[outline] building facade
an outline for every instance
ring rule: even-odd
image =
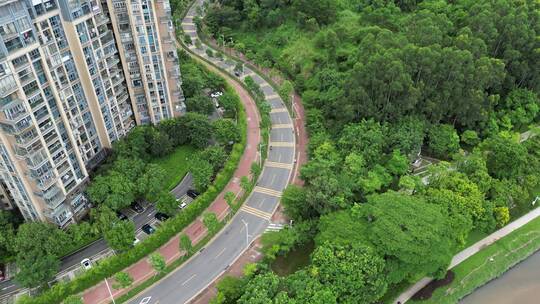
[[[127,62],[117,47],[120,43],[111,21],[115,16],[109,16],[109,3],[104,2],[72,0],[0,0],[0,181],[5,193],[20,210],[25,219],[33,221],[48,221],[63,227],[84,215],[88,209],[88,203],[83,193],[88,180],[88,171],[97,165],[104,157],[104,149],[111,147],[112,143],[126,134],[138,123],[150,123],[182,114],[176,108],[182,101],[179,97],[175,106],[169,91],[166,63],[162,57],[156,56],[157,64],[152,65],[152,69],[143,71],[140,78],[165,80],[161,82],[148,83],[150,93],[157,92],[158,99],[151,99],[155,95],[146,95],[150,120],[141,119],[141,111],[136,108],[138,96],[131,78],[125,76]]]

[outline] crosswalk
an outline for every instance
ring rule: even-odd
[[[266,229],[265,228],[265,232],[273,232],[282,230],[284,227],[284,225],[282,224],[274,223],[270,223]]]

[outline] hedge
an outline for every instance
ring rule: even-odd
[[[239,101],[237,105],[238,111],[238,124],[241,135],[241,140],[233,145],[232,150],[228,159],[222,170],[216,176],[213,185],[208,188],[204,193],[199,196],[186,208],[175,216],[163,223],[159,229],[138,245],[127,251],[100,261],[97,265],[82,274],[71,281],[58,283],[51,288],[45,291],[40,295],[33,298],[25,298],[18,303],[23,304],[47,304],[60,303],[70,295],[81,293],[85,290],[96,285],[106,278],[110,277],[137,262],[156,250],[178,234],[201,215],[217,197],[231,179],[243,154],[246,145],[247,137],[247,120],[245,110]],[[227,85],[226,90],[234,91]]]

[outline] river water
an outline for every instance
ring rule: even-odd
[[[511,304],[515,303],[524,304],[536,304],[540,303],[540,251],[536,253],[511,269],[500,277],[488,283],[460,301],[460,304]]]

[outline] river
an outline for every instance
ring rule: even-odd
[[[511,303],[528,304],[535,304],[540,303],[540,252],[537,252],[508,271],[500,277],[488,283],[460,301],[460,304],[507,304]]]

